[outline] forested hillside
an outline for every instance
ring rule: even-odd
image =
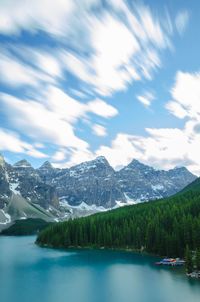
[[[183,256],[187,245],[192,251],[200,246],[200,182],[194,181],[194,191],[192,184],[182,192],[170,198],[154,201],[150,203],[145,203],[129,206],[83,218],[72,220],[54,225],[42,231],[38,236],[37,243],[41,245],[46,245],[54,247],[96,247],[141,249],[151,253],[170,256]]]
[[[14,224],[13,224],[8,228],[1,231],[0,235],[13,236],[18,236],[22,235],[23,236],[28,235],[32,235],[37,233],[49,225],[50,223],[38,218],[30,218],[28,219],[16,220]]]

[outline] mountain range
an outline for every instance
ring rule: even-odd
[[[70,168],[59,169],[53,167],[47,160],[41,167],[36,169],[32,167],[28,161],[22,160],[12,165],[8,164],[1,155],[0,157],[0,227],[10,225],[14,220],[32,218],[40,218],[47,221],[62,220],[66,219],[70,217],[83,216],[97,212],[129,204],[133,204],[146,201],[158,199],[170,196],[178,192],[197,178],[184,167],[175,168],[167,171],[163,170],[157,170],[134,159],[132,162],[117,172],[111,167],[106,158],[101,156],[92,161],[84,162]]]

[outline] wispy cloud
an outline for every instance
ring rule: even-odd
[[[0,32],[7,34],[19,34],[23,30],[27,30],[31,32],[42,30],[48,33],[56,36],[61,34],[61,36],[69,30],[69,26],[66,20],[67,16],[69,18],[74,12],[75,6],[73,1],[57,0],[58,1],[44,0],[35,0],[31,2],[24,0],[17,1],[13,0],[8,1],[0,1]]]
[[[114,107],[108,104],[104,101],[100,99],[96,99],[92,101],[90,101],[87,105],[88,107],[88,111],[100,116],[104,117],[105,118],[110,118],[116,116],[118,114],[118,110]]]
[[[189,21],[189,12],[185,10],[181,11],[177,14],[175,21],[175,24],[178,32],[180,33],[178,34],[183,34],[186,28]]]
[[[170,37],[172,32],[168,25],[169,16],[167,15],[161,19],[155,16],[147,7],[140,5],[135,5],[132,9],[127,5],[125,1],[118,1],[118,4],[112,2],[112,10],[108,11],[102,11],[99,16],[91,15],[87,17],[87,31],[88,33],[87,48],[92,49],[89,55],[85,56],[81,54],[62,52],[61,57],[65,64],[67,70],[72,73],[85,83],[90,85],[93,90],[97,93],[105,96],[110,95],[117,91],[126,90],[130,84],[144,78],[151,79],[153,71],[161,67],[160,51],[171,47]]]
[[[57,151],[56,152],[52,157],[53,161],[59,162],[65,160],[66,158],[66,150],[65,149],[61,149]]]
[[[179,118],[184,118],[186,117],[200,120],[200,108],[199,104],[200,96],[200,72],[194,73],[190,73],[178,71],[176,75],[175,82],[175,83],[171,91],[172,99],[171,101],[166,104],[166,108],[174,115]]]
[[[93,129],[93,133],[98,136],[102,137],[107,135],[107,133],[106,128],[101,125],[97,124],[94,124],[92,128]]]
[[[200,133],[194,133],[194,127],[195,123],[187,123],[183,129],[173,128],[153,129],[146,129],[147,136],[132,135],[124,133],[119,133],[109,146],[102,145],[96,152],[97,155],[104,155],[114,167],[122,166],[127,164],[134,158],[157,168],[163,169],[169,169],[175,166],[187,166],[192,171],[197,174],[199,174],[199,169],[200,161],[199,157],[200,139]]]
[[[15,132],[0,128],[0,150],[4,150],[9,151],[16,153],[23,153],[31,156],[37,158],[44,158],[48,156],[35,148],[35,147],[28,143],[20,139],[19,135],[16,133]]]
[[[0,81],[9,86],[15,87],[24,86],[28,86],[35,87],[40,85],[45,82],[54,82],[54,80],[39,70],[37,70],[34,68],[8,53],[3,53],[3,51],[0,55]]]
[[[178,14],[175,21],[171,19],[169,13],[157,15],[147,6],[138,2],[131,3],[121,0],[102,1],[98,0],[81,1],[75,0],[52,0],[18,1],[0,1],[0,33],[6,37],[21,37],[24,33],[31,36],[31,42],[25,39],[19,43],[14,39],[12,44],[6,42],[1,46],[0,63],[0,81],[9,91],[0,95],[1,111],[9,126],[16,129],[23,137],[28,137],[34,145],[27,144],[15,133],[2,130],[0,137],[2,149],[28,154],[35,157],[46,157],[34,143],[53,146],[56,151],[52,157],[55,162],[61,162],[67,159],[66,166],[93,158],[97,154],[105,154],[114,166],[118,158],[122,165],[134,156],[140,159],[142,155],[147,162],[155,159],[155,145],[162,156],[175,160],[171,155],[172,145],[167,146],[168,139],[164,141],[164,137],[172,136],[172,140],[180,134],[181,140],[189,129],[181,131],[172,129],[165,132],[161,129],[147,129],[147,137],[143,137],[119,133],[109,146],[101,146],[96,152],[91,150],[90,141],[81,136],[79,131],[80,123],[89,122],[91,132],[102,138],[107,135],[106,127],[101,125],[103,119],[108,120],[115,117],[120,113],[117,108],[109,103],[109,97],[120,91],[126,91],[134,82],[152,80],[155,72],[162,67],[162,55],[164,51],[172,49],[173,28],[175,23],[179,32],[183,32],[188,21],[187,12],[183,11]],[[173,100],[167,107],[175,116],[184,117],[193,114],[195,110],[182,103],[174,91]],[[148,92],[138,95],[138,100],[146,107],[150,106],[154,96]],[[12,94],[9,90],[10,86],[14,90],[19,88],[23,90],[23,96]]]
[[[175,82],[171,90],[172,100],[166,104],[166,107],[169,112],[180,119],[186,118],[185,124],[182,129],[176,128],[146,128],[146,136],[131,135],[126,133],[119,133],[109,146],[102,145],[95,153],[99,155],[101,154],[107,157],[111,164],[114,166],[127,164],[132,158],[135,158],[159,168],[164,168],[168,169],[178,165],[187,166],[192,171],[197,174],[199,174],[200,159],[199,155],[200,145],[200,108],[199,104],[200,96],[200,73],[186,73],[178,71],[175,78]]]
[[[48,143],[62,147],[69,148],[73,153],[75,149],[87,153],[89,149],[89,144],[85,141],[77,136],[75,133],[74,127],[77,121],[91,113],[106,119],[111,118],[117,114],[117,111],[114,107],[99,99],[92,100],[85,104],[82,103],[72,98],[60,89],[54,86],[50,86],[34,99],[27,98],[25,99],[20,99],[7,94],[0,94],[1,111],[2,110],[6,116],[10,124],[16,129],[28,137],[44,143]],[[97,131],[102,135],[103,127]],[[58,158],[58,154],[57,156],[54,158]]]
[[[149,8],[144,5],[139,4],[129,5],[124,1],[114,1],[108,2],[106,10],[100,0],[85,1],[81,2],[68,0],[69,1],[60,0],[56,1],[45,0],[41,1],[37,0],[30,5],[24,0],[17,3],[13,0],[0,3],[0,32],[7,34],[19,34],[22,30],[38,32],[43,31],[48,35],[57,40],[56,44],[57,46],[53,51],[53,55],[41,49],[33,50],[18,46],[18,56],[23,54],[27,64],[29,59],[30,66],[21,61],[21,74],[25,76],[21,81],[25,84],[36,83],[38,79],[34,73],[37,72],[39,79],[41,71],[53,78],[48,81],[61,77],[63,70],[72,73],[87,86],[89,86],[90,91],[102,95],[107,96],[121,90],[126,90],[130,84],[143,78],[152,79],[152,73],[161,66],[160,51],[171,47],[171,36],[172,32],[169,25],[169,15],[161,16],[156,16]],[[19,60],[13,60],[13,75],[20,69]],[[14,81],[8,78],[13,85]]]
[[[155,97],[153,93],[147,91],[142,95],[138,95],[137,97],[138,101],[144,105],[145,107],[149,107],[154,99],[155,99]]]

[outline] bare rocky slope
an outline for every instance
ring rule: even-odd
[[[53,167],[49,162],[45,162],[40,168],[34,169],[27,160],[22,160],[13,165],[7,164],[2,156],[0,157],[0,224],[5,225],[17,219],[34,218],[39,217],[48,221],[55,219],[64,219],[71,217],[82,216],[124,205],[136,203],[169,196],[175,194],[196,179],[196,176],[183,167],[179,168],[175,168],[168,171],[158,170],[134,160],[128,165],[119,171],[115,171],[104,157],[100,156],[94,160],[82,163],[68,169],[58,169]]]

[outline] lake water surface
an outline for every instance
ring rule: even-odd
[[[152,257],[139,255],[131,253],[110,251],[65,251],[46,249],[37,247],[34,243],[35,237],[32,236],[28,237],[0,237],[0,301],[5,302],[119,302],[200,302],[200,281],[196,280],[190,280],[178,269],[163,268],[154,266],[154,261],[158,260]]]

